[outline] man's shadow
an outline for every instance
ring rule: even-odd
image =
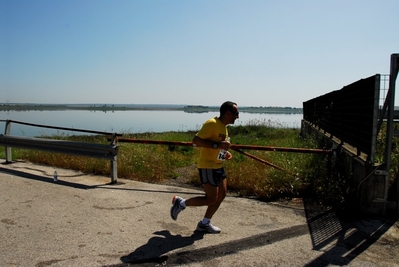
[[[168,230],[164,230],[152,233],[159,236],[151,237],[146,244],[139,247],[134,251],[128,255],[122,256],[120,260],[124,263],[138,264],[143,263],[159,263],[161,264],[167,262],[168,256],[162,254],[166,253],[176,249],[192,245],[194,242],[203,238],[204,234],[199,232],[195,232],[190,236],[184,237],[180,235],[172,235]]]

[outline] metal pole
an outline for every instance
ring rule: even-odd
[[[82,132],[89,133],[106,135],[110,135],[112,133],[100,131],[89,130],[74,128],[62,127],[45,125],[29,123],[18,121],[6,120],[17,124],[20,124],[29,126],[45,128],[63,130],[67,131]],[[114,134],[118,136],[122,136],[122,134],[114,133]]]
[[[389,97],[388,102],[388,115],[387,119],[386,140],[385,160],[386,166],[386,171],[387,173],[385,177],[384,197],[383,208],[383,215],[387,214],[386,213],[388,194],[389,181],[390,175],[389,176],[391,161],[392,142],[393,134],[393,120],[394,116],[395,96],[395,84],[398,71],[398,64],[399,54],[391,54],[391,63],[390,74],[389,89],[388,93]],[[399,215],[399,207],[396,208]],[[398,200],[395,204],[398,206]],[[399,193],[399,188],[398,191]]]
[[[369,162],[373,165],[374,163],[376,150],[377,142],[377,138],[379,130],[378,123],[379,102],[380,90],[381,76],[379,75],[375,75],[375,84],[374,88],[375,88],[374,95],[374,99],[373,120],[372,136],[371,145],[371,152],[368,158]]]
[[[6,163],[11,163],[12,161],[12,152],[11,147],[7,146],[5,147],[6,159]],[[11,129],[11,120],[7,120],[6,123],[5,130],[5,134],[6,136],[10,135]]]
[[[111,168],[111,184],[113,184],[117,183],[117,156],[116,154],[110,162]],[[115,132],[113,135],[112,133],[111,144],[112,146],[116,146],[116,138],[117,134]]]

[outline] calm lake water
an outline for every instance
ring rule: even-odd
[[[64,110],[62,111],[0,111],[0,120],[12,120],[44,125],[98,131],[124,133],[134,133],[155,132],[178,131],[198,130],[201,126],[203,122],[212,117],[218,116],[219,112],[197,113],[187,113],[183,111],[143,110],[104,112],[100,111],[72,110]],[[262,123],[270,125],[274,127],[299,128],[301,124],[302,114],[269,114],[265,113],[259,114],[240,112],[240,118],[236,121],[235,125],[259,124]],[[18,136],[31,136],[50,135],[63,133],[70,134],[85,134],[77,132],[68,132],[57,130],[29,126],[13,123],[11,127],[11,134]],[[4,133],[5,126],[5,122],[0,121],[0,133]]]

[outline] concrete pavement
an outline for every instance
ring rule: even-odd
[[[205,235],[192,232],[203,215],[205,207],[188,208],[181,213],[177,221],[171,219],[169,213],[172,197],[177,194],[185,198],[203,193],[198,190],[118,179],[118,183],[110,186],[108,177],[86,175],[78,172],[23,162],[8,164],[0,160],[0,261],[0,266],[114,266],[296,266],[399,266],[399,223],[391,220],[373,218],[344,223],[330,210],[324,210],[312,202],[298,200],[294,203],[266,203],[251,199],[228,196],[212,221],[223,230],[221,234]],[[52,177],[57,169],[59,182],[54,182]]]

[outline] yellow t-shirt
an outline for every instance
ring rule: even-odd
[[[228,136],[228,131],[226,126],[216,117],[211,119],[210,119],[205,122],[202,127],[196,135],[201,138],[211,140],[218,143],[222,141],[227,140]],[[201,147],[200,154],[197,166],[198,168],[215,169],[221,168],[223,164],[222,160],[217,159],[220,149],[207,148]]]

